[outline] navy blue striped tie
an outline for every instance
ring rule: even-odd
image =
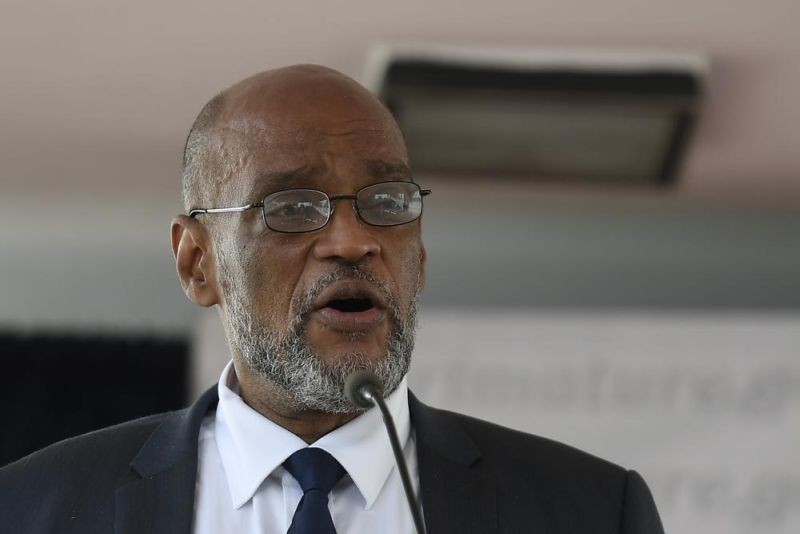
[[[324,450],[317,448],[306,448],[293,453],[283,464],[284,468],[298,481],[304,493],[293,516],[292,522],[287,534],[336,534],[332,518],[328,507],[329,493],[346,472],[336,459]]]

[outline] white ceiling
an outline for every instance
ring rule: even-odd
[[[248,74],[271,67],[299,62],[323,63],[360,78],[369,45],[377,42],[438,43],[705,51],[713,62],[709,102],[684,171],[678,194],[703,198],[800,203],[800,160],[796,154],[800,108],[794,97],[800,93],[800,41],[796,35],[800,4],[794,0],[745,1],[741,0],[677,0],[663,1],[499,0],[466,4],[460,0],[410,0],[388,3],[363,0],[315,2],[215,1],[203,0],[112,2],[105,0],[42,1],[4,0],[0,20],[0,179],[6,192],[41,194],[46,191],[96,195],[153,192],[176,196],[180,153],[185,132],[202,104],[217,91]]]

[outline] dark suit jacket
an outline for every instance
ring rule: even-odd
[[[655,534],[663,531],[652,497],[643,479],[637,474],[559,443],[424,405],[411,395],[410,407],[417,443],[420,482],[425,520],[429,533],[528,533]],[[0,469],[0,534],[47,533],[190,534],[192,526],[197,460],[197,438],[202,418],[218,404],[216,388],[210,389],[189,409],[144,418],[60,442]]]

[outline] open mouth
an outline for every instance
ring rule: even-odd
[[[343,299],[335,299],[327,303],[326,307],[328,307],[344,313],[354,313],[367,311],[375,306],[369,298],[345,298]]]
[[[316,300],[313,307],[313,312],[315,316],[329,327],[335,330],[348,332],[365,331],[381,323],[386,318],[386,304],[380,293],[370,284],[361,280],[346,279],[335,282],[326,288]]]

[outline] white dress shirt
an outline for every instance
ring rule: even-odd
[[[200,430],[193,530],[195,534],[217,534],[229,532],[239,534],[286,534],[303,493],[299,484],[281,465],[293,453],[308,446],[302,439],[253,410],[239,397],[239,385],[231,362],[225,368],[218,384],[219,402],[216,412],[205,417]],[[340,462],[348,473],[330,493],[329,508],[338,534],[414,533],[413,520],[408,508],[401,481],[379,410],[373,408],[309,445],[324,449]],[[394,418],[416,494],[419,486],[415,442],[409,418],[407,381],[403,379],[399,387],[386,400]]]

